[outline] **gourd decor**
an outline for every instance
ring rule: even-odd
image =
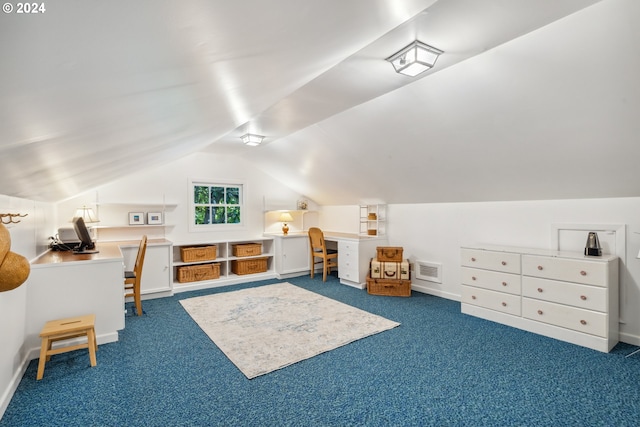
[[[8,230],[4,225],[0,223],[0,292],[9,291],[18,287],[25,282],[29,275],[30,271],[30,265],[27,259],[20,255],[10,251],[11,241],[10,234]]]

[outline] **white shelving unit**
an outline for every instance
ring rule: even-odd
[[[174,244],[173,249],[173,289],[174,293],[223,286],[250,281],[267,279],[276,277],[274,257],[274,242],[272,238],[262,237],[253,239],[213,241],[194,243]],[[177,268],[183,266],[206,264],[220,263],[220,277],[215,279],[190,282],[177,282]],[[205,246],[216,246],[216,258],[212,260],[187,262],[182,262],[180,248],[184,247]],[[232,262],[235,260],[249,260],[253,258],[264,258],[267,257],[267,268],[266,272],[239,275],[232,272]],[[258,255],[239,257],[233,256],[233,245],[242,244],[259,242],[262,246],[262,253]]]
[[[171,223],[167,222],[167,212],[171,211],[177,207],[177,203],[167,203],[164,201],[158,203],[142,202],[96,202],[96,213],[100,219],[100,223],[91,227],[97,231],[99,240],[105,241],[112,240],[122,240],[142,234],[149,234],[151,238],[157,238],[164,237],[166,228],[175,226]],[[145,224],[129,224],[129,212],[139,212],[143,214],[145,218]],[[147,224],[147,217],[149,213],[160,213],[162,216],[162,224]]]
[[[365,205],[360,205],[360,220],[359,233],[360,235],[377,236],[384,236],[386,233],[386,205],[382,204],[369,204]]]

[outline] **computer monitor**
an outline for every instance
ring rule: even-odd
[[[92,240],[89,231],[86,226],[82,217],[74,217],[72,221],[74,226],[75,231],[80,242],[80,243],[77,247],[73,249],[73,252],[77,254],[98,253],[95,249],[95,245]]]

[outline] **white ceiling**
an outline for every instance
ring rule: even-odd
[[[58,0],[40,15],[0,15],[0,194],[49,201],[62,200],[148,166],[163,164],[198,151],[239,155],[320,204],[353,204],[371,200],[400,203],[633,196],[639,195],[633,160],[638,159],[639,75],[639,2],[632,0],[269,0],[224,0],[165,2],[149,0],[94,2]],[[384,59],[416,38],[445,51],[432,71],[414,79],[396,74]],[[267,136],[261,147],[246,148],[237,137],[249,131]]]

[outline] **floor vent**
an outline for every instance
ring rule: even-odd
[[[442,283],[441,270],[442,264],[438,263],[426,261],[416,261],[415,270],[415,275],[416,279],[419,279],[437,283]]]

